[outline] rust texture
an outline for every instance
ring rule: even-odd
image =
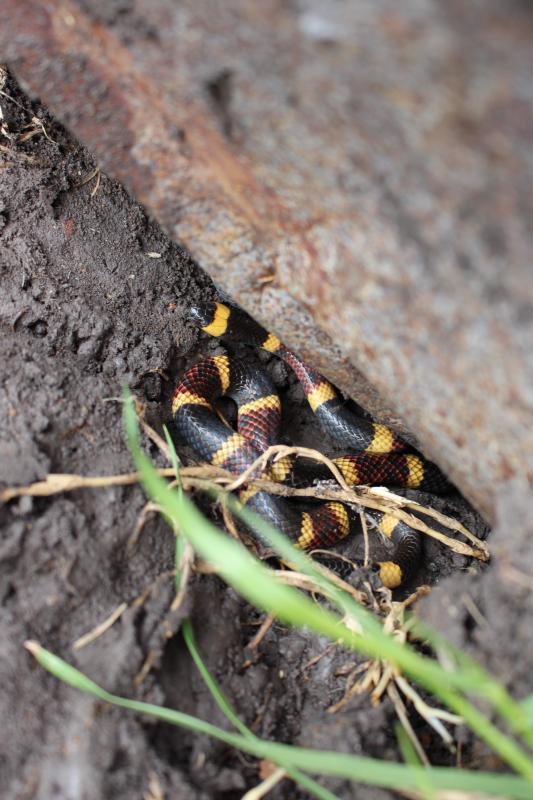
[[[510,480],[533,479],[533,304],[532,257],[533,15],[527,3],[471,2],[317,2],[281,3],[139,0],[134,4],[64,0],[3,0],[0,53],[28,89],[39,96],[98,156],[101,166],[122,181],[173,238],[185,245],[216,282],[350,394],[391,419],[362,378],[361,372],[479,509],[492,519],[498,494]]]

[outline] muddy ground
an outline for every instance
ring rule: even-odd
[[[388,700],[373,708],[365,695],[334,716],[326,710],[343,696],[349,654],[329,651],[313,665],[312,660],[326,649],[327,642],[304,632],[292,632],[280,625],[272,627],[253,656],[247,647],[263,617],[214,576],[195,575],[180,613],[168,614],[173,596],[173,536],[161,519],[151,516],[132,554],[126,548],[146,500],[138,486],[79,491],[48,498],[22,498],[0,508],[1,613],[0,624],[0,772],[3,797],[72,800],[143,798],[233,799],[260,781],[257,761],[210,740],[106,706],[65,687],[36,667],[22,645],[30,637],[64,657],[112,692],[174,707],[227,727],[196,671],[179,634],[181,614],[190,614],[202,654],[242,719],[264,738],[400,760],[394,732],[395,714]],[[168,422],[171,390],[186,366],[221,345],[198,336],[186,317],[189,304],[217,294],[209,278],[151,222],[119,185],[96,171],[91,155],[48,115],[38,101],[30,102],[10,79],[0,99],[7,127],[1,140],[0,227],[1,320],[0,485],[29,484],[50,472],[107,475],[131,471],[132,464],[122,436],[120,393],[126,383],[146,405],[147,420],[158,430]],[[280,389],[285,408],[285,431],[308,446],[323,440],[306,411],[301,390],[281,363],[263,358]],[[453,572],[450,593],[459,594],[478,567],[430,542],[418,582],[438,583]],[[456,756],[443,748],[412,710],[411,719],[433,763],[455,764]],[[89,646],[73,652],[74,641],[108,617],[122,602],[130,605],[117,624]],[[434,502],[481,534],[486,526],[459,496]],[[461,729],[462,763],[468,766],[495,766]],[[308,797],[285,780],[268,795],[275,799]],[[466,612],[455,618],[454,638],[463,644],[472,621]],[[325,784],[341,798],[355,797],[354,789],[343,781],[328,780]],[[23,143],[18,135],[34,116],[45,124]],[[392,797],[389,792],[363,787],[356,790],[360,800]],[[153,666],[140,681],[139,673],[148,657]],[[162,465],[158,450],[146,441],[147,450]],[[504,656],[493,644],[492,660]],[[169,624],[176,636],[167,639]]]

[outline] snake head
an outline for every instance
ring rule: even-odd
[[[213,302],[206,302],[190,307],[190,316],[195,324],[202,329],[209,326],[214,320],[217,310],[218,303]]]
[[[202,330],[210,335],[215,337],[224,336],[227,332],[228,326],[228,322],[231,312],[231,308],[219,302],[208,302],[191,307],[191,315],[194,321]]]

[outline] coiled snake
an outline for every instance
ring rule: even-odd
[[[358,416],[347,408],[332,385],[244,312],[224,304],[212,302],[191,308],[191,317],[202,330],[213,336],[254,345],[278,356],[290,366],[301,383],[308,402],[321,425],[333,439],[346,447],[348,454],[332,459],[349,485],[375,484],[422,489],[436,494],[449,490],[449,483],[437,467],[425,459],[388,427]],[[201,459],[239,474],[254,462],[270,445],[278,443],[280,420],[280,400],[270,379],[264,372],[223,354],[206,358],[188,369],[173,395],[172,412],[179,436],[190,445]],[[306,511],[301,511],[289,500],[252,488],[241,493],[241,500],[287,535],[300,549],[328,548],[360,527],[359,515],[347,505],[337,502],[323,502]],[[421,551],[421,534],[395,517],[386,514],[378,516],[378,528],[392,542],[393,550],[388,560],[377,562],[382,583],[389,588],[395,588],[411,577],[419,562]],[[224,424],[215,413],[213,403],[224,394],[233,399],[238,409],[236,432]],[[268,478],[278,481],[291,480],[295,466],[295,458],[288,456],[269,466]]]

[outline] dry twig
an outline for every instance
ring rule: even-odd
[[[305,497],[342,502],[365,507],[391,515],[405,522],[415,529],[438,540],[457,553],[484,561],[488,560],[489,554],[486,544],[453,519],[439,513],[438,522],[450,529],[466,534],[475,547],[452,538],[428,525],[418,517],[406,512],[401,507],[406,499],[375,487],[355,487],[351,488],[318,486],[305,488],[294,488],[266,479],[253,477],[253,485],[270,493],[285,497]],[[113,485],[129,485],[139,481],[139,473],[102,477],[86,477],[78,475],[51,474],[44,480],[25,487],[7,488],[0,493],[0,502],[6,502],[20,496],[46,496],[82,488],[96,488]],[[215,485],[228,491],[243,484],[240,479],[235,480],[235,476],[218,467],[205,465],[197,467],[183,467],[179,472],[184,489],[210,489]],[[141,422],[147,433],[166,454],[170,455],[166,443],[145,423]],[[433,510],[421,505],[416,505],[419,512],[435,517]],[[161,476],[173,476],[174,472],[171,467],[157,470]],[[307,458],[313,451],[303,448]],[[285,448],[293,452],[300,448]],[[413,506],[413,501],[406,501],[408,506]],[[253,472],[250,467],[246,472]],[[324,462],[322,455],[319,460]]]

